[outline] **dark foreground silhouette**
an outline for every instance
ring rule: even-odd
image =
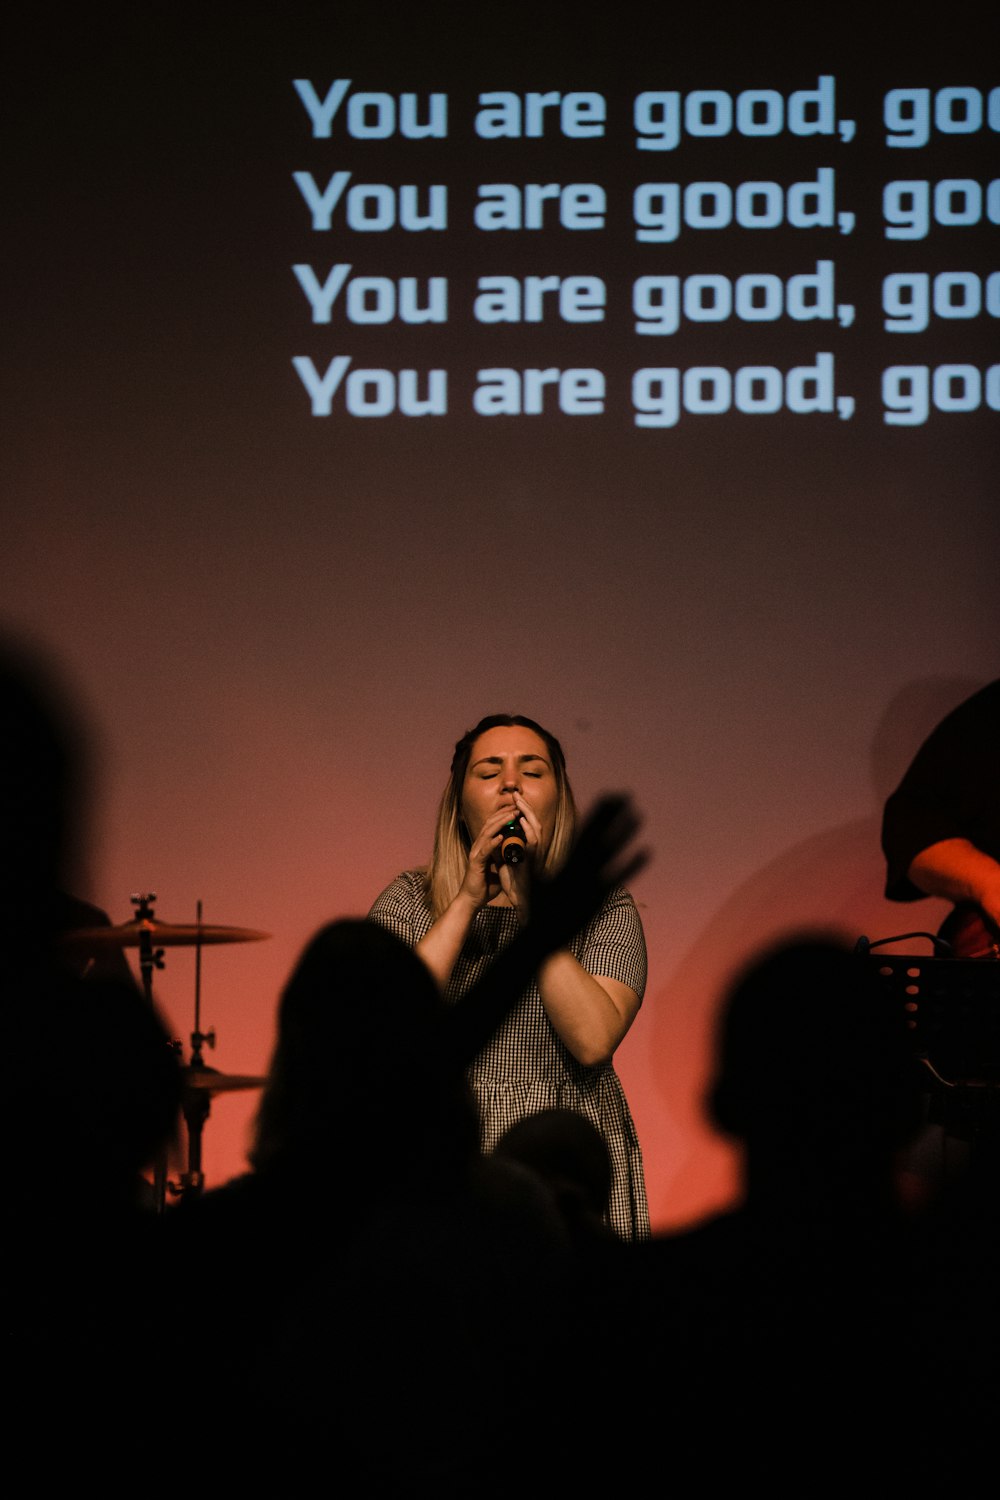
[[[94,911],[72,894],[87,757],[60,691],[37,661],[7,646],[0,650],[0,822],[0,971],[9,1065],[4,1093],[10,1458],[42,1489],[97,1484],[105,1494],[186,1482],[287,1493],[338,1484],[360,1494],[490,1497],[640,1489],[650,1471],[682,1488],[753,1483],[789,1495],[865,1484],[968,1487],[990,1471],[998,1389],[998,1219],[995,1139],[978,1142],[968,1167],[916,1211],[900,1200],[898,1164],[921,1119],[906,1026],[859,957],[820,936],[790,941],[757,957],[722,998],[710,1117],[745,1153],[742,1204],[707,1224],[636,1247],[610,1237],[601,1219],[606,1165],[588,1122],[556,1111],[525,1121],[485,1160],[462,1072],[546,953],[561,945],[641,859],[626,853],[638,825],[626,799],[601,801],[563,873],[534,892],[533,920],[462,1008],[446,1010],[419,959],[382,929],[355,920],[330,924],[310,942],[281,996],[278,1040],[247,1176],[159,1216],[151,1212],[145,1177],[175,1131],[181,1091],[177,1059],[159,1017],[129,976],[68,964],[59,934]]]

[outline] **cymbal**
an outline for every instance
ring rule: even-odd
[[[60,940],[62,946],[73,949],[91,951],[140,946],[147,934],[153,947],[209,945],[253,941],[270,938],[271,933],[247,928],[199,924],[171,924],[146,918],[137,919],[115,926],[73,929],[63,934]]]
[[[215,1093],[236,1091],[262,1087],[267,1081],[266,1076],[246,1075],[227,1075],[205,1067],[195,1068],[189,1066],[182,1068],[183,1087],[201,1092]]]

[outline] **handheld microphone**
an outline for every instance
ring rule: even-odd
[[[519,816],[515,816],[501,828],[501,836],[500,852],[503,862],[512,865],[520,864],[526,857],[526,844]]]

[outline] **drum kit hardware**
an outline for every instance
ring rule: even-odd
[[[226,1075],[211,1069],[194,1070],[189,1067],[184,1069],[184,1088],[198,1094],[205,1092],[211,1094],[244,1090],[262,1086],[266,1081],[266,1077],[255,1075]]]
[[[215,1030],[201,1031],[201,953],[203,946],[269,939],[270,933],[242,927],[207,925],[202,922],[202,904],[199,899],[194,924],[171,924],[156,920],[153,904],[157,899],[156,893],[141,893],[129,898],[136,909],[134,917],[121,925],[71,930],[62,941],[69,952],[96,957],[112,949],[137,948],[143,991],[148,1002],[153,1005],[152,970],[165,968],[164,953],[167,947],[191,946],[195,948],[194,1028],[191,1033],[191,1054],[188,1063],[182,1066],[182,1108],[187,1130],[187,1165],[178,1183],[168,1180],[165,1152],[160,1154],[153,1165],[153,1196],[156,1212],[163,1213],[168,1193],[177,1198],[200,1193],[204,1187],[201,1142],[213,1095],[263,1087],[264,1076],[222,1073],[204,1063],[203,1047],[215,1048]],[[183,1055],[182,1044],[175,1040],[170,1045],[179,1057]]]

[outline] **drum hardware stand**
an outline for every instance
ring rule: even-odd
[[[197,902],[197,923],[180,925],[156,922],[153,903],[158,899],[154,892],[132,894],[135,916],[117,928],[103,924],[91,929],[75,929],[67,935],[67,949],[94,962],[93,956],[111,949],[138,948],[142,995],[154,1013],[153,970],[164,968],[164,951],[167,946],[196,946],[195,1022],[191,1037],[191,1061],[184,1066],[182,1043],[176,1039],[166,1042],[179,1063],[183,1086],[181,1105],[188,1132],[188,1164],[179,1184],[167,1182],[167,1144],[159,1148],[152,1163],[154,1212],[163,1214],[168,1191],[175,1196],[201,1191],[204,1183],[201,1162],[201,1136],[213,1093],[258,1088],[267,1082],[263,1076],[222,1074],[204,1061],[203,1047],[215,1047],[215,1032],[201,1030],[200,986],[201,982],[201,949],[204,944],[244,942],[269,938],[269,933],[253,929],[202,925],[202,901]]]
[[[187,1170],[181,1174],[180,1183],[168,1179],[166,1152],[159,1151],[153,1164],[153,1192],[155,1209],[158,1214],[164,1213],[167,1194],[176,1197],[201,1192],[204,1181],[202,1168],[201,1141],[204,1125],[210,1113],[210,1094],[208,1090],[184,1088],[182,1107],[188,1138]],[[188,1071],[212,1072],[202,1057],[205,1043],[214,1050],[216,1040],[214,1028],[204,1033],[200,1027],[201,937],[196,940],[195,1005],[195,1024],[191,1036],[192,1051]],[[163,947],[154,949],[151,931],[139,928],[139,961],[143,990],[148,1002],[153,1005],[152,979],[153,969],[161,970],[165,967]],[[155,892],[131,895],[131,904],[136,908],[134,920],[138,923],[155,923],[154,902],[158,899]],[[182,1044],[175,1040],[170,1045],[183,1061]],[[202,926],[202,903],[197,901],[197,928]]]
[[[161,948],[154,950],[151,932],[141,927],[139,933],[139,964],[144,994],[149,1003],[153,1005],[152,974],[154,968],[160,970],[164,969],[164,950]],[[135,923],[154,922],[155,912],[151,903],[157,900],[156,892],[142,894],[135,894],[130,897],[131,904],[136,908]]]
[[[143,992],[150,1007],[154,1005],[152,983],[153,969],[164,969],[164,952],[162,948],[154,949],[151,932],[140,926],[139,935],[139,964]],[[167,1169],[166,1148],[158,1150],[153,1163],[153,1200],[155,1213],[160,1214],[164,1211],[167,1182]],[[146,922],[153,923],[156,914],[152,903],[158,899],[155,892],[133,894],[129,899],[135,910],[134,921],[141,924]],[[172,1049],[179,1053],[181,1044],[172,1042]]]
[[[211,1108],[211,1093],[209,1089],[189,1089],[185,1090],[182,1108],[188,1138],[187,1169],[181,1175],[179,1182],[169,1181],[166,1186],[172,1197],[181,1198],[202,1193],[204,1185],[204,1174],[202,1166],[202,1136]],[[210,1073],[214,1071],[204,1061],[203,1048],[206,1043],[214,1052],[216,1041],[214,1026],[208,1033],[201,1030],[201,963],[202,943],[199,937],[195,945],[195,977],[194,1028],[191,1033],[191,1055],[188,1072]],[[196,922],[199,932],[202,925],[202,903],[200,899],[196,902]]]

